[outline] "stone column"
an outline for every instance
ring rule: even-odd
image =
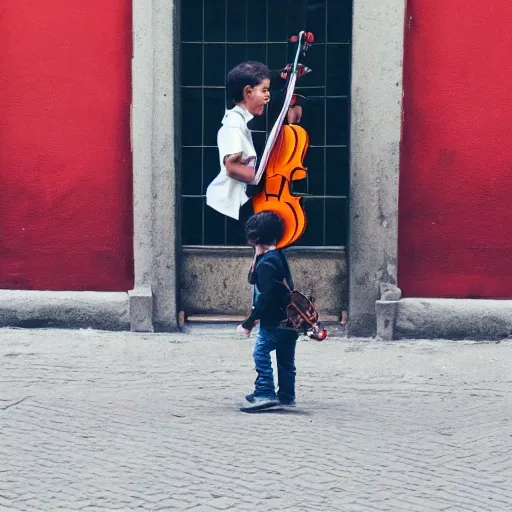
[[[375,302],[379,299],[380,282],[397,284],[397,244],[399,148],[401,135],[402,100],[402,74],[405,4],[405,0],[354,0],[352,56],[351,165],[349,266],[349,336],[373,336],[376,332]]]
[[[175,2],[168,0],[133,0],[132,122],[134,237],[135,288],[130,293],[130,317],[131,329],[137,331],[172,330],[178,327],[176,297],[177,292],[176,249],[176,218],[177,200],[176,195],[175,106],[176,90],[174,76],[174,56],[177,48],[176,29],[178,25]]]

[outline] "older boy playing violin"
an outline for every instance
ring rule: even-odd
[[[231,109],[227,110],[222,121],[222,126],[218,132],[217,139],[220,161],[220,171],[216,178],[209,185],[206,192],[206,204],[225,215],[238,220],[240,216],[240,209],[249,199],[246,192],[247,184],[254,180],[256,161],[256,154],[251,133],[246,124],[255,117],[262,115],[270,99],[270,72],[264,64],[258,62],[248,61],[238,65],[229,72],[227,78],[227,92],[234,105]]]

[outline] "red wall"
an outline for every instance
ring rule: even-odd
[[[400,176],[399,223],[399,285],[406,296],[429,297],[512,298],[512,29],[512,2],[508,0],[477,1],[459,0],[408,0],[404,74],[404,121]]]
[[[0,288],[54,290],[128,290],[133,281],[132,245],[131,164],[129,121],[131,94],[131,0],[17,0],[2,2],[0,13]]]

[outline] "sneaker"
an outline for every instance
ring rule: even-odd
[[[286,407],[295,408],[296,404],[295,400],[287,401],[282,400],[278,399],[281,406]],[[255,399],[255,397],[253,393],[252,393],[245,396],[245,400],[250,403],[254,403]]]
[[[285,401],[277,399],[279,400],[279,405],[284,408],[296,408],[296,404],[295,400],[289,401]],[[245,400],[251,404],[255,403],[255,397],[253,393],[252,393],[245,396]]]
[[[296,403],[295,400],[287,401],[285,401],[279,400],[280,405],[285,408],[294,408],[296,407]]]
[[[242,411],[257,411],[266,409],[280,405],[279,404],[279,400],[273,398],[263,397],[253,397],[253,401],[246,406],[239,409]]]

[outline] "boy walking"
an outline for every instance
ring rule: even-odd
[[[286,309],[289,299],[288,289],[283,280],[293,289],[293,281],[286,257],[283,252],[275,248],[276,242],[282,238],[284,227],[282,219],[274,212],[264,211],[249,218],[245,225],[247,242],[255,248],[255,257],[248,276],[249,283],[254,285],[256,290],[256,300],[251,313],[247,319],[236,328],[238,332],[250,335],[256,321],[259,320],[259,331],[253,354],[257,374],[254,392],[246,396],[247,404],[241,411],[261,410],[279,405],[295,407],[295,351],[298,332],[293,329],[282,327],[282,323],[287,317]],[[270,353],[275,350],[278,369],[278,391],[275,390]]]
[[[253,117],[263,115],[266,104],[270,101],[270,71],[263,63],[248,61],[238,65],[229,72],[227,78],[227,94],[234,104],[233,108],[227,110],[222,121],[222,127],[218,130],[217,140],[220,162],[220,171],[216,178],[209,185],[206,192],[206,204],[222,214],[239,220],[240,208],[250,199],[246,193],[247,185],[255,178],[256,152],[252,140],[252,136],[247,124]]]

